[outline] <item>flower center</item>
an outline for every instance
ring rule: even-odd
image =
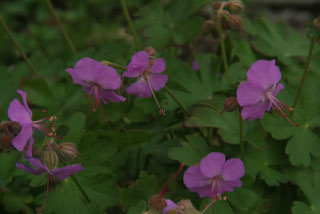
[[[41,119],[36,121],[32,121],[33,123],[33,127],[39,130],[45,134],[46,136],[51,137],[57,137],[55,131],[55,123],[51,121],[58,119],[57,118],[56,116],[51,116],[49,117],[45,117]],[[47,120],[50,122],[45,122]]]

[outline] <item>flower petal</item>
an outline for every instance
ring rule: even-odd
[[[152,96],[152,94],[151,90],[147,81],[142,77],[136,82],[130,85],[126,90],[128,94],[132,94],[136,95],[136,96],[141,98],[143,97],[147,98]]]
[[[211,197],[211,186],[209,185],[205,185],[207,186],[200,187],[196,187],[190,188],[190,191],[193,192],[197,192],[201,198],[206,197]]]
[[[240,179],[233,181],[220,181],[217,186],[216,190],[216,194],[221,194],[225,192],[233,192],[235,187],[241,187],[242,183]]]
[[[247,73],[248,80],[253,82],[257,82],[260,85],[265,89],[266,89],[273,85],[275,86],[280,80],[281,79],[281,75],[279,67],[275,65],[275,60],[267,61],[269,60],[259,60],[252,64],[251,66]]]
[[[213,153],[210,153],[205,157],[201,160],[200,165],[200,169],[202,174],[208,178],[212,178],[216,176],[221,174],[223,166],[225,162],[225,155],[221,153],[215,152],[211,152]]]
[[[31,135],[29,143],[25,152],[25,156],[28,158],[31,158],[33,156],[32,153],[32,149],[34,142],[34,140],[32,136]]]
[[[52,174],[56,176],[59,180],[62,180],[73,174],[83,170],[84,169],[81,164],[72,164],[74,165],[70,165],[62,168],[57,168],[52,171]]]
[[[166,206],[162,211],[163,214],[166,214],[169,210],[177,208],[177,206],[172,200],[166,199],[165,198],[166,204]]]
[[[237,158],[233,158],[226,161],[223,167],[222,174],[222,178],[226,181],[233,181],[237,180],[243,176],[245,172],[245,168],[243,163],[241,159]]]
[[[168,79],[168,76],[166,75],[154,74],[150,74],[149,76],[149,80],[152,87],[155,91],[159,91],[160,89],[164,87]]]
[[[255,105],[247,106],[243,107],[241,114],[243,119],[248,119],[249,121],[255,119],[261,119],[263,116],[265,111],[270,111],[271,105],[271,103],[267,102],[259,102],[259,103]]]
[[[16,167],[24,171],[30,172],[31,173],[35,175],[40,175],[44,172],[46,171],[40,168],[34,169],[30,167],[20,163],[16,163]]]
[[[126,70],[123,74],[123,76],[133,78],[133,77],[137,77],[142,74],[149,64],[149,55],[144,51],[140,51],[133,55],[133,56],[128,66],[127,67],[127,72]]]
[[[32,112],[29,107],[27,101],[27,93],[21,90],[17,90],[17,91],[21,96],[22,97],[25,108],[26,108],[30,115],[30,118],[32,118]]]
[[[32,136],[33,132],[32,124],[28,124],[30,125],[22,125],[20,133],[12,140],[12,142],[15,148],[19,151],[23,151],[28,141]]]
[[[284,90],[284,85],[281,83],[280,82],[277,86],[276,90],[273,92],[273,96],[276,96],[283,88]]]
[[[150,70],[152,74],[153,73],[161,73],[165,70],[166,66],[165,61],[161,58],[159,58],[155,60]]]
[[[194,60],[192,65],[192,69],[195,71],[196,71],[200,69],[199,64],[197,60]]]
[[[74,83],[86,86],[87,83],[85,82],[89,82],[94,81],[94,78],[93,71],[101,66],[101,63],[88,57],[86,57],[81,59],[75,64],[74,69],[69,68],[65,70],[68,72],[69,72],[73,79]]]
[[[252,82],[248,81],[246,81],[239,85],[238,89],[237,90],[237,101],[241,107],[242,106],[253,105],[257,103],[264,98],[264,91],[262,87]]]
[[[40,160],[35,158],[27,158],[28,162],[33,166],[34,166],[34,169],[39,170],[40,170],[40,169],[49,173],[49,174],[53,174],[51,172],[46,165],[42,164]]]
[[[200,170],[200,167],[198,166],[191,166],[185,171],[183,179],[184,180],[184,184],[189,188],[197,187],[201,187],[207,185],[209,181],[210,182],[208,178],[203,175]]]
[[[16,99],[14,99],[10,104],[8,110],[8,115],[10,119],[10,120],[15,121],[19,123],[23,126],[24,125],[28,125],[32,124],[32,121],[31,116],[29,110]]]
[[[107,99],[113,102],[122,102],[126,100],[126,98],[117,94],[114,92],[110,90],[103,90],[99,91],[99,96],[103,101],[106,105],[107,103],[108,102],[104,99]]]
[[[94,76],[95,82],[96,82],[104,89],[115,89],[119,88],[121,84],[121,80],[120,77],[114,68],[107,66],[101,64],[101,65],[96,67],[96,69],[92,71]]]

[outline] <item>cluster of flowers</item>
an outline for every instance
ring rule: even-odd
[[[74,173],[84,170],[80,163],[58,168],[59,161],[72,161],[77,155],[77,147],[72,143],[66,142],[59,145],[55,143],[56,135],[53,121],[55,116],[48,117],[32,122],[32,112],[27,103],[27,93],[18,89],[24,104],[15,99],[11,102],[8,111],[8,115],[11,121],[3,122],[0,126],[0,130],[3,134],[1,138],[1,146],[8,148],[12,146],[19,151],[24,151],[26,158],[33,168],[20,163],[15,164],[18,168],[36,175],[47,173],[47,191],[59,180],[63,180]],[[292,124],[296,126],[288,117],[285,111],[292,111],[289,107],[275,97],[284,87],[280,82],[281,76],[279,67],[275,65],[275,60],[257,60],[250,68],[247,74],[247,80],[239,85],[236,98],[228,99],[227,105],[234,109],[241,108],[242,117],[249,120],[262,118],[265,111],[269,111],[273,107]],[[234,158],[227,161],[222,153],[212,152],[202,159],[200,163],[187,169],[184,175],[184,182],[191,192],[197,192],[200,197],[209,197],[214,201],[221,198],[222,193],[233,191],[235,187],[241,187],[241,178],[245,171],[243,163],[240,159]],[[122,102],[126,99],[113,91],[121,87],[121,78],[113,67],[94,60],[90,58],[82,58],[76,63],[74,68],[65,69],[72,77],[74,83],[81,85],[83,90],[92,98],[93,112],[101,105],[100,99],[105,105],[108,101],[117,102]],[[162,58],[154,58],[155,52],[152,48],[146,48],[145,51],[140,51],[134,54],[123,75],[125,77],[139,79],[126,89],[127,94],[133,94],[140,98],[154,97],[160,109],[160,113],[165,114],[157,101],[153,90],[158,91],[165,86],[168,79],[167,75],[160,74],[165,70],[165,62]],[[176,204],[168,199],[164,200],[164,193],[162,196],[163,206],[159,206],[163,213],[177,213],[173,210],[179,210],[185,207],[186,201]],[[36,151],[33,146],[34,142],[33,133],[36,128],[45,134],[48,138],[40,152]],[[196,61],[193,66],[195,70],[200,69]]]
[[[72,76],[74,84],[79,84],[88,95],[93,97],[92,107],[95,112],[98,107],[101,99],[106,104],[108,100],[114,102],[122,102],[126,100],[123,96],[116,94],[113,90],[119,89],[121,85],[121,78],[113,67],[104,64],[90,58],[81,58],[75,65],[73,69],[69,67],[66,71]],[[133,55],[131,60],[127,67],[127,71],[123,72],[123,76],[129,78],[138,78],[138,80],[125,89],[128,94],[133,94],[140,98],[148,98],[153,95],[160,110],[160,114],[164,114],[164,112],[156,98],[153,91],[158,91],[165,86],[169,76],[161,74],[166,68],[165,61],[161,58],[155,59],[155,52],[153,48],[146,48],[146,51],[140,51]]]

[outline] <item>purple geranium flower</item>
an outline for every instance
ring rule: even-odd
[[[92,105],[95,112],[100,103],[100,99],[106,104],[108,99],[113,102],[118,102],[125,101],[125,98],[115,93],[113,90],[117,89],[121,86],[121,81],[120,77],[117,73],[114,68],[110,67],[90,58],[86,57],[81,59],[75,64],[74,68],[67,68],[66,70],[72,77],[74,83],[82,86],[84,91],[89,95],[93,97],[93,101]]]
[[[155,59],[154,61],[153,57],[149,57],[148,53],[144,51],[140,51],[133,55],[132,59],[127,67],[127,71],[123,72],[123,76],[131,78],[139,77],[138,81],[130,85],[127,89],[127,94],[133,94],[140,98],[143,97],[147,98],[152,96],[152,89],[158,91],[165,86],[168,79],[167,75],[160,75],[165,69],[165,61],[161,58]]]
[[[195,71],[196,71],[200,69],[199,64],[197,60],[194,60],[192,65],[192,69]]]
[[[75,164],[67,166],[60,168],[55,168],[51,171],[46,165],[42,164],[40,160],[35,158],[27,158],[28,162],[35,168],[32,168],[30,167],[20,163],[16,163],[16,167],[20,169],[31,173],[35,175],[40,175],[44,173],[48,173],[48,177],[53,178],[53,179],[56,178],[60,180],[62,180],[73,174],[83,170],[84,169],[81,164]]]
[[[173,201],[169,199],[165,199],[166,203],[166,207],[162,210],[162,213],[165,214],[169,211],[173,209],[177,208],[177,206]]]
[[[240,106],[244,107],[241,112],[243,119],[252,120],[256,118],[262,118],[265,111],[270,111],[271,107],[273,107],[293,125],[298,126],[292,122],[284,112],[284,110],[290,111],[294,110],[289,107],[275,97],[284,87],[282,83],[277,83],[281,80],[281,75],[279,67],[275,65],[275,60],[268,61],[266,60],[258,60],[251,66],[247,73],[248,80],[239,85],[237,92],[237,100]]]
[[[54,129],[54,125],[50,126],[50,123],[43,123],[43,121],[47,119],[46,117],[40,120],[32,121],[32,113],[27,103],[27,93],[21,90],[16,90],[21,96],[23,100],[23,104],[21,104],[16,98],[10,103],[8,111],[8,115],[11,120],[19,123],[21,127],[21,131],[12,141],[15,148],[19,151],[23,151],[28,141],[30,142],[26,150],[26,156],[32,157],[32,146],[34,142],[33,136],[33,132],[34,128],[38,129],[46,135],[49,136],[53,136]]]
[[[239,158],[233,158],[226,161],[224,154],[215,152],[211,152],[205,157],[201,160],[200,165],[194,166],[189,167],[186,171],[184,175],[184,181],[185,185],[189,188],[191,192],[196,192],[202,197],[209,197],[213,199],[220,196],[223,192],[232,192],[235,187],[240,187],[242,183],[240,179],[244,174],[245,170],[243,163]]]

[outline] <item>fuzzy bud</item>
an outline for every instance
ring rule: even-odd
[[[155,56],[155,54],[156,52],[154,48],[150,47],[147,47],[143,50],[150,56]]]
[[[167,205],[164,197],[159,194],[154,194],[156,195],[152,195],[149,201],[149,205],[150,209],[154,210],[159,211],[163,210]]]
[[[58,156],[56,152],[50,149],[51,150],[42,150],[40,153],[40,161],[50,169],[48,170],[53,170],[55,167],[56,169],[59,163],[59,159]]]
[[[59,158],[63,161],[71,161],[75,159],[78,155],[78,153],[77,146],[74,144],[70,142],[64,142],[66,143],[61,143],[56,150]]]
[[[319,18],[315,19],[313,23],[319,30],[320,28],[320,15]]]
[[[12,139],[16,137],[20,132],[21,130],[21,126],[19,123],[12,121],[5,121],[0,124],[0,130],[1,134],[0,141],[0,147],[5,148],[3,149],[9,150],[14,147],[13,146],[12,143]]]
[[[231,112],[235,111],[238,107],[238,103],[236,98],[235,97],[231,97],[224,100],[224,106],[223,111],[219,114],[222,114],[224,112]]]
[[[219,10],[222,5],[222,3],[221,2],[217,2],[213,4],[213,9],[218,10]]]
[[[242,18],[241,16],[229,14],[229,20],[230,18],[229,22],[231,27],[237,29],[241,29],[242,27]]]
[[[244,7],[243,2],[242,4],[241,0],[229,0],[229,1],[226,5],[226,6],[231,12],[236,13],[241,13],[243,11]]]

